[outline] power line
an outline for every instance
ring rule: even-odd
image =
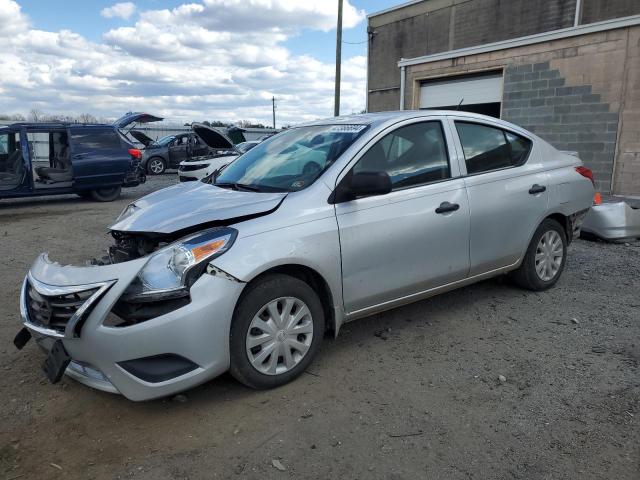
[[[354,42],[342,41],[343,45],[344,44],[356,45],[366,43],[369,41],[367,40],[363,40],[365,41],[358,42]]]

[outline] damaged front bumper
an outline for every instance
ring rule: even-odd
[[[21,297],[21,310],[22,322],[44,349],[50,350],[55,342],[60,341],[71,360],[64,373],[80,382],[97,389],[114,393],[120,393],[132,400],[146,400],[170,395],[202,383],[225,372],[229,366],[229,331],[234,308],[244,284],[212,267],[191,285],[189,301],[179,307],[135,324],[119,324],[110,321],[114,307],[148,259],[144,258],[109,265],[80,267],[59,265],[48,260],[47,255],[41,255],[33,265],[24,282]]]

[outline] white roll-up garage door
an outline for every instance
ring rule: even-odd
[[[420,99],[420,108],[435,108],[458,105],[462,101],[463,105],[498,103],[502,102],[503,77],[501,73],[493,73],[481,75],[449,78],[445,80],[430,81],[426,82],[421,85]]]

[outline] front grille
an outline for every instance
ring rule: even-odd
[[[76,292],[59,295],[44,295],[39,292],[27,281],[26,301],[26,305],[29,321],[35,325],[53,330],[63,335],[68,322],[78,310],[98,289],[97,288]]]
[[[194,165],[182,165],[179,167],[179,171],[194,171],[202,169],[207,167],[207,165],[205,164],[196,164]]]

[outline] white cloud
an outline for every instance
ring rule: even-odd
[[[22,14],[20,6],[14,0],[0,0],[0,38],[4,36],[9,36],[15,33],[25,30],[28,26],[29,22],[26,16]]]
[[[292,55],[283,43],[305,29],[327,30],[335,23],[336,1],[232,0],[205,0],[201,3],[184,4],[172,10],[141,11],[139,20],[132,26],[113,29],[104,33],[102,42],[93,42],[70,30],[55,32],[33,29],[17,3],[11,0],[0,0],[0,40],[5,46],[5,55],[0,56],[0,92],[0,113],[25,113],[34,108],[53,114],[73,114],[88,112],[100,117],[115,117],[129,110],[147,110],[177,121],[216,119],[230,121],[244,119],[270,123],[272,95],[278,99],[278,124],[295,123],[332,114],[334,66],[309,56]],[[346,113],[363,109],[365,102],[366,59],[362,55],[344,59],[342,83],[342,111]],[[345,0],[345,27],[355,25],[365,17]],[[1,30],[8,16],[12,19],[11,31]]]
[[[102,9],[100,13],[104,18],[119,18],[127,20],[135,13],[136,9],[136,5],[131,2],[124,2],[120,3],[117,3],[109,7]]]

